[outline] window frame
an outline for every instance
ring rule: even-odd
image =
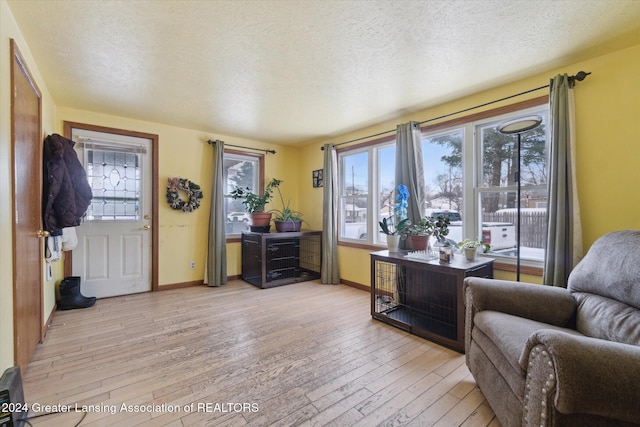
[[[481,154],[480,149],[476,143],[476,126],[483,122],[488,122],[496,120],[503,121],[523,115],[542,108],[549,102],[549,95],[541,96],[453,119],[421,126],[421,131],[423,138],[462,128],[464,141],[462,146],[463,178],[463,204],[465,208],[461,213],[463,221],[463,237],[474,236],[481,230],[479,208],[479,191],[476,185],[481,182],[480,169]],[[354,145],[336,149],[339,159],[341,154],[358,149],[372,150],[395,141],[395,133],[391,136]],[[374,243],[370,238],[366,241],[353,239],[346,239],[338,235],[338,245],[377,250],[385,246],[383,242]],[[542,261],[522,260],[522,273],[541,274]],[[515,271],[515,260],[509,257],[497,258],[496,266],[502,270]],[[377,231],[377,221],[367,219],[367,230]],[[370,189],[373,182],[377,182],[377,170],[370,170],[369,185]],[[368,209],[375,205],[373,199],[377,197],[378,192],[373,192],[368,204]],[[341,162],[338,161],[339,179],[341,179]],[[549,118],[547,114],[547,139],[549,136]],[[370,167],[376,165],[370,157],[369,162]],[[339,212],[338,222],[341,228],[342,220]],[[470,137],[471,143],[467,142]]]
[[[500,186],[489,186],[484,184],[482,175],[483,157],[482,136],[478,130],[482,127],[491,127],[496,126],[506,121],[529,115],[544,115],[545,131],[545,146],[546,167],[547,173],[549,166],[550,144],[550,122],[549,107],[545,109],[543,105],[539,105],[524,109],[520,109],[510,113],[474,122],[474,149],[477,153],[475,160],[476,173],[474,177],[474,191],[473,204],[475,216],[475,221],[473,222],[475,234],[471,236],[481,235],[482,231],[481,197],[485,194],[515,192],[517,196],[518,184],[514,183],[510,185]],[[521,184],[521,199],[526,191],[533,192],[546,192],[547,188],[547,182],[540,184]],[[521,254],[521,264],[530,267],[542,267],[544,260],[544,254],[541,260],[523,257]],[[501,262],[509,264],[515,264],[516,260],[514,256],[506,256],[499,253],[491,252],[490,255]],[[517,135],[513,134],[513,139],[517,138]],[[522,170],[522,164],[519,172]],[[522,147],[520,149],[522,153]]]
[[[379,160],[378,151],[380,149],[386,148],[395,144],[395,135],[382,138],[341,148],[336,149],[338,164],[339,189],[338,200],[338,245],[360,248],[373,249],[379,250],[386,246],[386,242],[379,238],[378,223],[381,219],[379,210],[374,208],[379,205],[379,174],[377,165]],[[365,231],[367,240],[350,238],[341,236],[341,230],[343,222],[341,204],[342,197],[348,197],[342,194],[344,184],[341,178],[343,174],[341,157],[351,154],[357,154],[363,152],[368,152],[368,171],[367,216]]]
[[[252,158],[256,159],[259,170],[257,176],[257,183],[259,194],[262,194],[264,190],[265,174],[264,172],[265,168],[265,154],[225,148],[223,156],[225,161],[228,157],[240,159],[241,158]],[[241,233],[234,233],[232,234],[226,234],[226,239],[227,243],[240,242],[241,240]],[[228,177],[225,170],[223,172],[224,185],[225,192],[228,187],[227,182]],[[228,213],[226,210],[226,202],[223,207],[225,218],[225,225],[226,223],[226,217]],[[222,196],[226,199],[230,198],[230,194],[226,193]]]

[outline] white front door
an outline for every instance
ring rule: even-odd
[[[81,277],[81,291],[84,296],[106,297],[151,291],[151,269],[152,165],[152,141],[148,139],[72,128],[72,138],[76,143],[75,148],[86,171],[93,193],[93,198],[84,220],[76,229],[78,243],[73,252],[72,275]]]

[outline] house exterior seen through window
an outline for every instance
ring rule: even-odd
[[[437,130],[422,129],[422,142],[424,185],[424,216],[447,215],[451,220],[449,239],[457,242],[470,238],[479,238],[491,244],[491,255],[503,259],[516,258],[516,229],[521,226],[521,258],[535,264],[543,260],[546,238],[546,230],[548,146],[547,127],[548,105],[544,105],[499,115],[485,117],[446,128],[438,126]],[[391,137],[354,148],[338,149],[338,160],[340,187],[339,228],[339,242],[384,247],[385,239],[379,230],[378,221],[392,217],[396,186],[395,179],[395,138]],[[541,115],[544,119],[540,126],[522,134],[520,150],[521,163],[519,172],[517,161],[517,135],[502,135],[496,129],[497,125],[507,120],[531,114]],[[521,178],[521,211],[520,222],[517,213],[517,178]]]
[[[262,189],[260,184],[263,182],[263,155],[257,154],[225,150],[223,162],[224,166],[223,172],[225,200],[224,210],[226,221],[225,221],[227,237],[238,237],[244,231],[248,231],[250,218],[241,200],[235,200],[231,198],[230,193],[237,187],[245,188],[247,187],[253,192],[261,193]]]

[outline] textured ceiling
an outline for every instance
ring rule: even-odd
[[[478,0],[412,1],[286,0],[282,1],[200,0],[7,0],[10,7],[57,105],[162,123],[209,132],[285,144],[315,140],[353,130],[421,108],[544,71],[607,48],[619,48],[640,41],[640,1],[632,0]]]

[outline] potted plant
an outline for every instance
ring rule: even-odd
[[[397,252],[398,250],[400,239],[405,238],[410,222],[407,216],[407,212],[409,193],[408,188],[402,184],[397,185],[396,201],[394,207],[395,215],[383,219],[379,222],[380,230],[382,233],[386,235],[388,248],[390,252]],[[397,223],[393,223],[397,220]]]
[[[290,208],[290,199],[285,205],[284,199],[278,185],[283,181],[274,179],[269,183],[278,192],[282,205],[282,210],[274,209],[268,211],[275,214],[274,222],[277,232],[289,232],[300,231],[302,222],[302,213]]]
[[[465,258],[470,261],[474,261],[479,248],[482,248],[483,253],[487,253],[490,248],[490,244],[484,243],[478,239],[466,239],[463,241],[458,243],[457,245],[461,252],[465,253]]]
[[[270,223],[272,214],[271,212],[264,212],[265,206],[273,196],[273,188],[277,188],[281,181],[274,178],[267,185],[262,195],[256,194],[248,187],[242,188],[237,186],[230,194],[233,199],[243,199],[242,203],[245,207],[251,218],[251,225],[254,227],[268,227]]]
[[[448,227],[450,223],[450,219],[446,216],[442,215],[438,215],[434,220],[433,231],[433,235],[441,245],[447,246],[449,241],[445,238],[449,233]]]
[[[440,244],[445,245],[447,244],[446,237],[449,233],[448,226],[450,222],[448,218],[440,214],[437,218],[428,217],[424,217],[416,223],[412,224],[408,228],[408,233],[410,237],[412,246],[414,250],[427,250],[429,247],[429,238],[433,235]]]
[[[407,233],[410,237],[411,245],[414,250],[427,250],[429,246],[429,237],[434,233],[435,221],[430,217],[423,217],[418,222],[410,224],[410,225],[407,229]]]
[[[394,224],[393,216],[388,218],[384,218],[379,222],[380,230],[382,233],[386,235],[388,248],[390,252],[397,252],[398,250],[400,238],[404,236],[406,230],[410,223],[408,218],[401,219],[397,224]]]

